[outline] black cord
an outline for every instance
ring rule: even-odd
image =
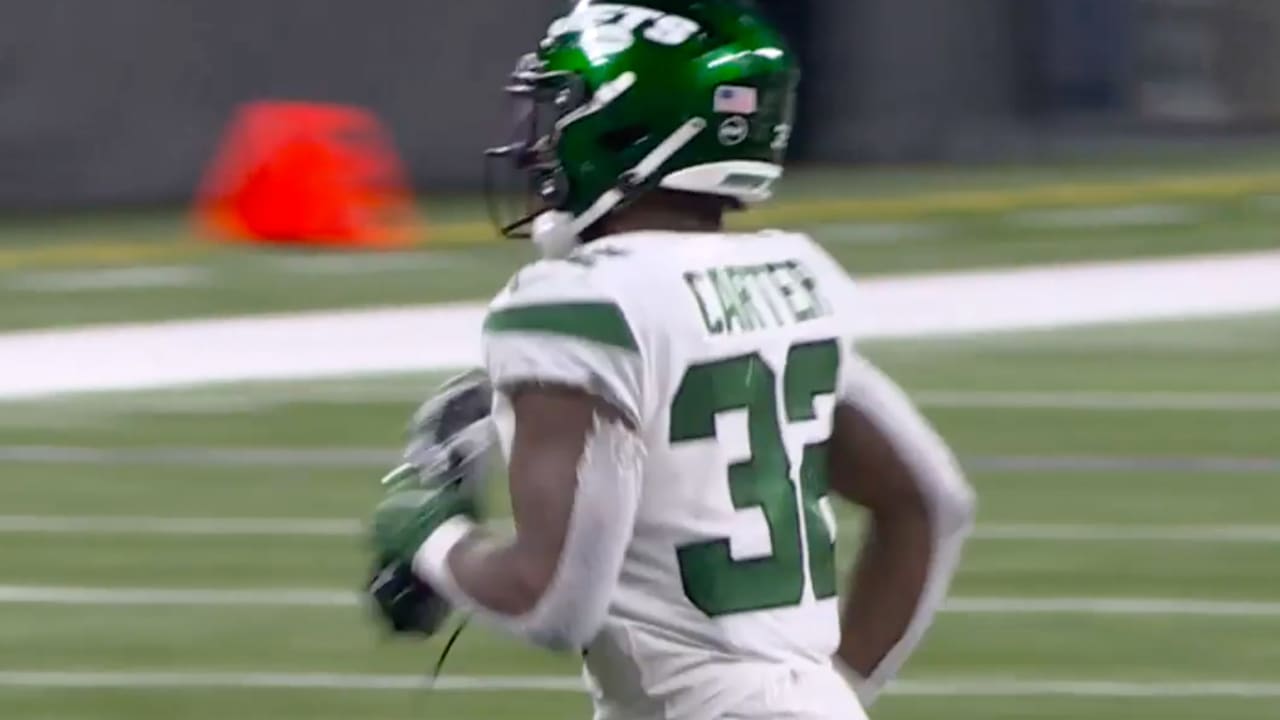
[[[459,637],[468,625],[471,618],[468,614],[458,625],[446,643],[435,665],[431,675],[430,683],[433,686],[439,678],[447,658]]]

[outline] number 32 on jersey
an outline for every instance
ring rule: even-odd
[[[723,412],[746,410],[751,458],[728,466],[729,493],[735,509],[759,508],[767,523],[773,551],[769,557],[733,560],[728,537],[695,543],[676,548],[685,593],[692,603],[710,617],[800,604],[805,592],[804,545],[808,547],[808,567],[816,599],[836,596],[833,544],[819,502],[828,493],[827,440],[804,447],[797,494],[783,436],[787,425],[816,419],[814,400],[819,395],[834,393],[839,365],[839,347],[834,339],[792,346],[788,354],[780,389],[785,407],[779,413],[777,375],[757,352],[698,365],[687,369],[671,407],[671,444],[716,438],[716,417]]]

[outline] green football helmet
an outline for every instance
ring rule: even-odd
[[[486,151],[490,162],[510,163],[519,174],[527,203],[514,221],[496,218],[502,233],[510,237],[532,237],[549,257],[570,252],[594,224],[646,193],[658,189],[722,197],[731,205],[756,203],[768,199],[782,172],[783,159],[792,133],[798,71],[782,38],[748,0],[641,0],[626,4],[580,0],[569,14],[553,22],[537,52],[521,57],[507,89],[517,105],[517,131],[512,143]],[[490,200],[497,196],[490,182]]]

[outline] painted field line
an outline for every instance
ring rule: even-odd
[[[421,381],[407,381],[401,386],[372,384],[364,388],[335,380],[328,383],[253,387],[244,389],[244,394],[213,394],[209,391],[168,392],[156,395],[122,396],[110,403],[79,398],[66,399],[54,404],[31,405],[15,415],[11,423],[17,426],[28,409],[67,408],[56,412],[61,418],[68,414],[108,417],[140,413],[163,413],[205,415],[264,412],[293,404],[336,405],[364,405],[398,403],[410,407],[430,392],[432,386]],[[972,409],[1115,411],[1169,411],[1280,412],[1280,392],[1144,392],[1056,391],[987,391],[919,390],[910,393],[913,400],[922,407]]]
[[[21,688],[177,690],[189,689],[290,689],[360,691],[404,691],[427,690],[453,692],[586,692],[582,678],[571,676],[442,676],[431,685],[423,675],[390,675],[323,673],[143,672],[86,672],[0,671],[0,687]],[[1137,682],[1102,680],[1044,680],[976,677],[966,678],[896,681],[887,688],[887,694],[905,697],[1043,697],[1047,696],[1142,699],[1185,698],[1261,699],[1280,698],[1280,683],[1252,682],[1159,681]]]
[[[1148,526],[1073,524],[980,524],[974,529],[973,538],[984,540],[1080,542],[1171,542],[1242,544],[1267,544],[1280,543],[1280,525],[1222,525]]]
[[[1039,391],[990,392],[926,390],[912,393],[913,399],[922,406],[948,408],[1076,410],[1093,411],[1250,411],[1265,412],[1280,411],[1280,393],[1127,392],[1063,391],[1044,392]]]
[[[1038,598],[1016,597],[958,597],[949,599],[943,611],[956,614],[1097,615],[1236,617],[1280,617],[1280,602],[1199,600],[1164,598],[1072,598],[1054,597]]]
[[[387,448],[181,447],[131,448],[101,448],[74,446],[0,446],[0,462],[65,465],[266,468],[308,468],[368,470],[388,467],[396,463],[400,455],[398,450]],[[1179,473],[1264,474],[1280,472],[1280,458],[1256,457],[1195,457],[1060,455],[993,455],[960,457],[961,465],[970,472],[1014,472],[1031,473],[1054,472],[1105,473],[1153,472]]]
[[[194,672],[46,672],[0,671],[0,687],[58,688],[73,689],[207,689],[214,688],[237,689],[424,690],[464,692],[481,691],[505,692],[518,691],[569,692],[585,691],[582,679],[571,676],[488,676],[484,677],[444,676],[431,683],[426,675],[370,675],[323,673],[230,673]]]
[[[62,587],[2,585],[0,589],[0,604],[93,606],[286,607],[338,608],[359,606],[362,602],[360,595],[349,591],[311,589],[287,590],[256,590]],[[1144,615],[1151,616],[1251,617],[1280,617],[1280,602],[1199,600],[1163,598],[973,597],[950,598],[942,612],[954,614]]]
[[[77,606],[182,606],[205,607],[314,607],[325,608],[358,606],[361,602],[360,596],[349,591],[323,590],[240,590],[206,589],[111,588],[24,586],[2,585],[0,589],[0,604],[58,605]]]
[[[199,467],[317,467],[363,469],[394,466],[399,460],[401,452],[395,449],[359,448],[335,448],[173,447],[145,448],[101,448],[70,446],[0,446],[0,461],[40,464],[149,465]]]
[[[815,237],[826,243],[836,245],[884,245],[907,241],[937,238],[947,233],[948,229],[945,225],[920,223],[887,223],[849,222],[824,224],[815,228]]]
[[[40,516],[0,515],[0,533],[19,533],[69,535],[148,535],[175,536],[292,537],[350,537],[360,535],[365,529],[360,521],[346,519],[248,518],[189,518],[132,516]]]
[[[121,269],[33,273],[19,276],[8,281],[8,286],[17,290],[35,292],[87,292],[191,287],[208,283],[211,274],[207,269],[187,266],[145,267]]]
[[[1034,228],[1064,229],[1162,227],[1189,224],[1205,216],[1204,211],[1198,208],[1181,205],[1168,205],[1148,204],[1111,207],[1093,207],[1019,211],[1005,216],[1005,221],[1015,225]]]
[[[286,272],[309,275],[344,275],[390,272],[411,272],[429,268],[437,269],[460,265],[466,259],[455,254],[447,255],[440,250],[414,252],[401,252],[364,256],[346,254],[331,254],[308,256],[289,256],[269,259],[270,267]]]
[[[1027,473],[1062,472],[1091,473],[1119,473],[1140,472],[1238,474],[1266,474],[1280,472],[1280,458],[1236,457],[1207,457],[1109,456],[1067,455],[1057,456],[1026,455],[961,457],[961,465],[969,472],[1004,472]]]
[[[888,688],[888,694],[901,696],[962,697],[1033,697],[1056,696],[1091,698],[1159,699],[1164,698],[1216,698],[1267,699],[1280,697],[1280,683],[1222,682],[1124,682],[1120,681],[995,679],[974,678],[970,679],[922,681],[905,680],[896,682]]]
[[[365,531],[364,524],[357,520],[334,518],[191,518],[144,516],[55,516],[1,515],[0,534],[210,536],[251,537],[357,537]],[[1119,542],[1181,542],[1211,544],[1280,544],[1280,525],[1201,525],[1143,526],[1076,524],[993,524],[979,524],[972,535],[976,539],[994,541]],[[490,523],[496,531],[510,532],[510,518],[496,518]]]
[[[20,332],[0,335],[0,353],[9,372],[0,375],[0,397],[9,399],[86,392],[174,387],[255,380],[293,380],[451,369],[476,365],[481,360],[480,329],[486,308],[476,303],[419,307],[321,312]],[[1280,251],[1265,251],[1136,262],[1091,263],[1013,270],[951,273],[872,279],[859,283],[864,338],[909,338],[1261,312],[1280,309]],[[407,352],[403,341],[406,332],[434,339]]]

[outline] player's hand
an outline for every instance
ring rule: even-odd
[[[410,565],[399,561],[377,563],[366,587],[366,594],[378,616],[393,634],[430,637],[436,633],[447,619],[451,610],[449,603],[429,586],[416,577]]]
[[[410,440],[404,452],[404,462],[380,480],[387,494],[374,512],[371,524],[372,549],[376,560],[366,591],[380,615],[393,632],[431,636],[442,625],[450,611],[447,601],[413,574],[412,557],[431,534],[452,517],[478,518],[478,501],[488,469],[485,461],[496,440],[490,413],[493,392],[483,371],[470,371],[448,381],[416,411],[410,424]]]
[[[375,557],[387,562],[396,561],[409,563],[423,542],[446,521],[455,516],[477,519],[484,471],[483,459],[491,449],[495,438],[491,415],[492,391],[485,372],[476,370],[455,377],[444,384],[435,395],[418,408],[411,424],[410,441],[404,453],[405,462],[383,477],[381,483],[387,494],[375,510],[372,525]]]
[[[374,556],[388,562],[411,563],[420,546],[449,519],[456,517],[479,518],[474,495],[458,481],[436,488],[423,488],[407,480],[392,480],[388,494],[375,509],[371,525]],[[401,475],[415,471],[400,470]]]
[[[433,490],[416,486],[416,470],[406,465],[387,476],[391,479],[388,495],[375,509],[371,525],[371,540],[376,561],[373,573],[367,584],[367,594],[384,622],[393,633],[432,636],[443,625],[451,609],[446,599],[415,575],[412,568],[413,557],[425,541],[446,521],[457,516],[476,518],[475,504],[469,492],[458,481]],[[406,479],[411,472],[415,481]]]
[[[473,370],[454,377],[442,385],[414,414],[409,426],[409,440],[403,454],[404,464],[385,478],[382,484],[417,484],[428,489],[457,481],[478,490],[489,470],[487,461],[496,442],[496,433],[491,415],[493,391],[486,374],[480,370]]]

